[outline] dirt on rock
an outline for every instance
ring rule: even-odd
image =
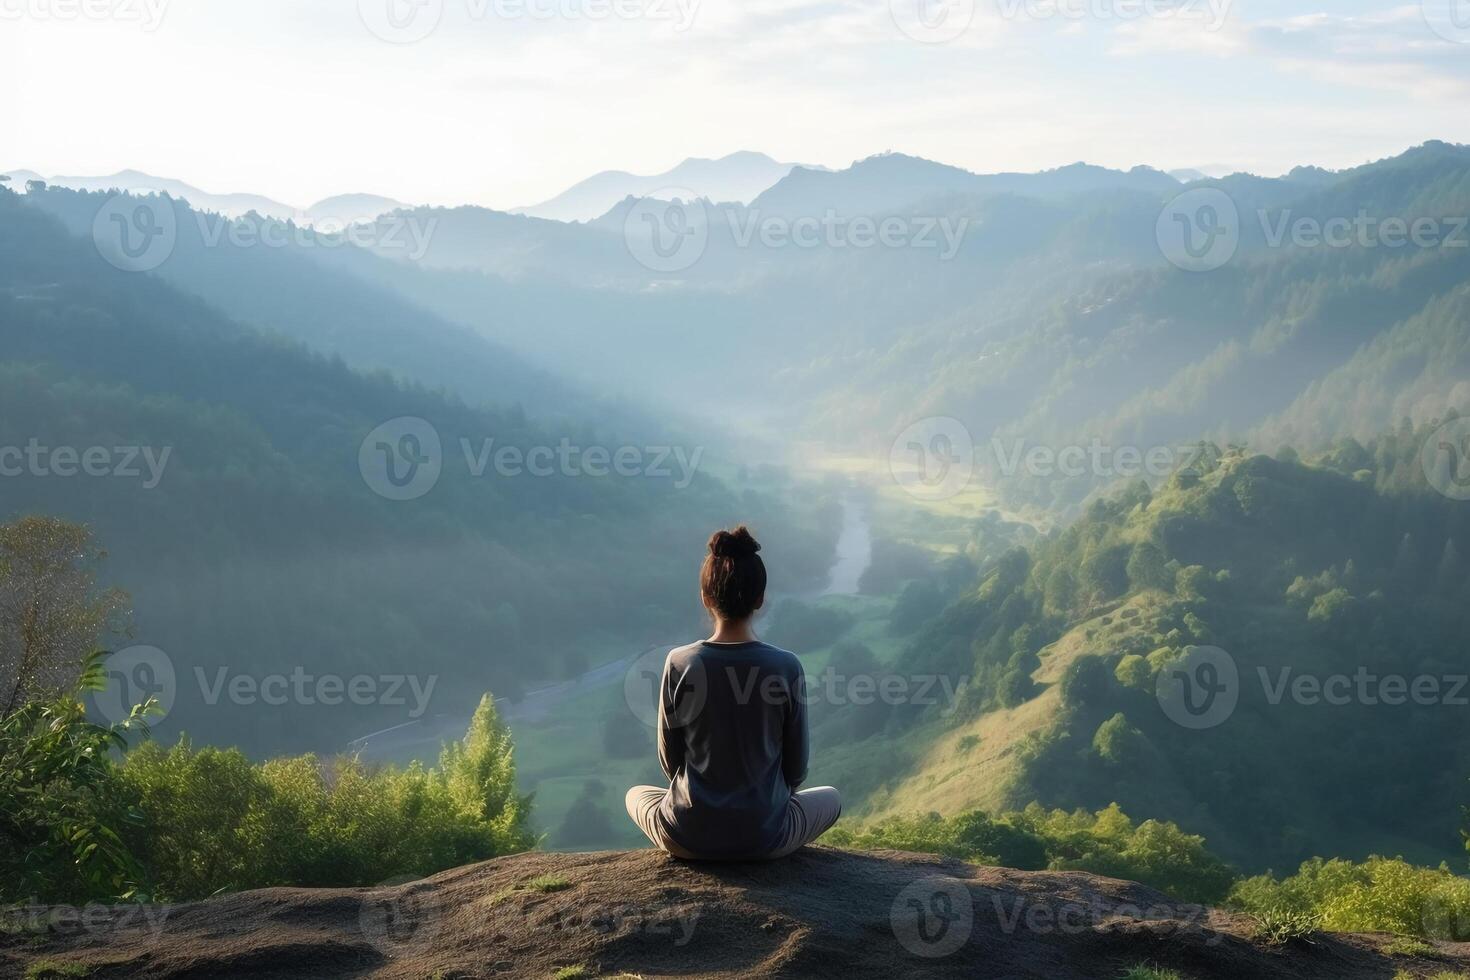
[[[1081,873],[1022,872],[905,853],[808,848],[782,861],[762,864],[689,864],[654,851],[522,854],[448,871],[419,881],[362,889],[267,888],[189,904],[84,909],[34,909],[0,929],[0,977],[179,978],[301,978],[370,977],[450,980],[571,977],[826,978],[1035,978],[1039,980],[1108,980],[1139,964],[1175,970],[1190,980],[1240,980],[1258,977],[1390,980],[1401,970],[1414,977],[1470,969],[1470,944],[1431,944],[1417,956],[1389,955],[1387,936],[1318,934],[1275,947],[1255,938],[1252,920],[1235,914],[1181,904],[1145,886]]]

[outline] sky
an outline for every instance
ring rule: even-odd
[[[0,169],[31,169],[47,175],[101,175],[129,168],[183,180],[214,193],[253,191],[299,207],[340,192],[380,193],[413,204],[472,203],[501,208],[534,204],[601,169],[657,174],[683,159],[756,149],[784,161],[841,167],[875,153],[896,150],[980,171],[1045,169],[1082,160],[1113,167],[1228,168],[1275,175],[1302,163],[1340,168],[1395,154],[1431,138],[1470,143],[1470,0],[697,0],[0,0]]]

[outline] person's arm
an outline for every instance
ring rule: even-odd
[[[806,779],[809,761],[809,735],[804,672],[798,663],[784,726],[782,763],[785,780],[790,788],[794,790]]]
[[[673,702],[675,685],[671,673],[672,657],[665,662],[659,687],[657,740],[660,765],[667,778],[672,781],[684,764],[686,744],[684,730],[675,727],[677,716]]]

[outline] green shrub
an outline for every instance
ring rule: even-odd
[[[1413,866],[1400,859],[1373,857],[1362,863],[1316,858],[1302,864],[1297,874],[1279,881],[1267,875],[1240,881],[1230,895],[1230,905],[1258,917],[1279,912],[1318,917],[1322,928],[1333,931],[1383,931],[1405,936],[1461,941],[1470,940],[1470,880],[1457,876],[1444,866],[1437,869]]]
[[[835,845],[869,849],[884,848],[941,854],[979,863],[1027,869],[1079,870],[1146,883],[1185,901],[1214,903],[1224,899],[1235,877],[1229,867],[1205,849],[1203,838],[1183,833],[1176,825],[1152,820],[1136,825],[1115,805],[1095,813],[1050,811],[1034,803],[1023,812],[992,817],[977,809],[947,819],[935,814],[919,817],[894,818],[860,829],[839,826],[826,838]]]
[[[0,842],[0,903],[30,900],[76,903],[134,896],[145,874],[123,836],[136,821],[114,777],[109,753],[125,748],[128,733],[146,734],[145,715],[151,707],[140,706],[121,724],[105,727],[89,722],[79,696],[104,686],[102,654],[86,659],[76,691],[53,699],[28,701],[0,720]]]
[[[278,885],[323,886],[369,885],[397,876],[425,874],[529,847],[533,841],[526,828],[529,801],[515,794],[511,739],[487,695],[482,701],[463,741],[445,746],[438,768],[371,769],[352,757],[323,761],[309,755],[254,764],[236,749],[194,748],[185,738],[167,751],[151,743],[132,753],[119,770],[121,782],[143,819],[133,839],[161,894],[176,900],[200,897],[219,891]]]
[[[1256,917],[1256,937],[1271,945],[1284,945],[1292,941],[1308,937],[1319,928],[1320,918],[1313,914],[1285,908],[1272,908],[1261,911]]]
[[[1050,867],[1057,870],[1078,870],[1148,884],[1184,901],[1215,905],[1226,897],[1236,876],[1230,867],[1206,849],[1203,837],[1184,833],[1175,823],[1151,820],[1136,824],[1115,804],[1094,813],[1083,811],[1046,810],[1035,802],[1020,815],[1017,824],[1046,840]]]

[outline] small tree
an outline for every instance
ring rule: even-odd
[[[498,853],[507,853],[527,847],[533,842],[526,825],[529,818],[529,798],[517,795],[512,739],[508,727],[499,720],[493,698],[487,694],[482,698],[463,741],[447,744],[441,754],[440,767],[454,800],[464,815],[488,824],[494,829]]]
[[[107,555],[94,545],[89,529],[50,517],[28,517],[0,526],[0,719],[7,716],[31,700],[53,698],[76,685],[86,658],[95,650],[102,634],[116,631],[128,600],[122,592],[97,587],[95,569]]]

